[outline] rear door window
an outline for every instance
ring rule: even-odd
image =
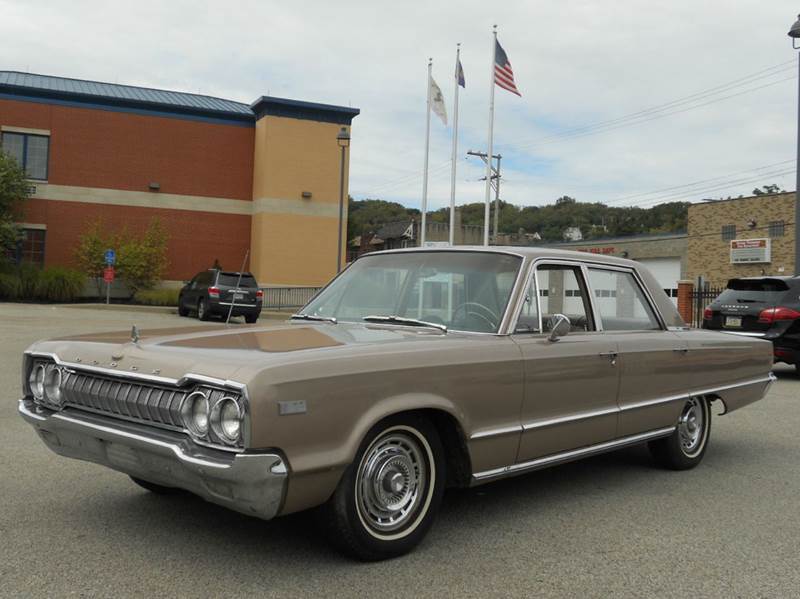
[[[783,280],[777,279],[733,279],[728,282],[728,286],[720,295],[716,301],[723,304],[735,304],[764,303],[772,305],[780,303],[788,293],[789,287]]]
[[[609,331],[632,330],[660,330],[660,325],[641,288],[632,273],[623,271],[589,268],[589,282],[594,294],[595,305],[601,321],[603,329]]]

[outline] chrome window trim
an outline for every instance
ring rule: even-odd
[[[532,277],[534,281],[536,292],[538,319],[539,317],[539,332],[533,333],[517,333],[523,335],[545,335],[542,331],[543,327],[542,317],[540,287],[538,276],[538,267],[543,264],[562,265],[576,267],[580,269],[581,275],[584,279],[584,284],[586,289],[589,294],[589,304],[588,309],[594,325],[594,330],[584,332],[589,333],[603,332],[599,320],[596,316],[596,311],[591,291],[586,274],[585,263],[579,260],[574,260],[545,257],[539,257],[530,261],[528,278]],[[508,334],[515,334],[514,332],[521,312],[522,306],[520,302],[515,311],[515,317],[512,322]],[[524,289],[530,285],[527,282]]]
[[[637,269],[633,267],[629,267],[592,263],[590,264],[586,263],[585,268],[586,272],[585,276],[591,292],[592,302],[594,299],[594,289],[589,281],[588,274],[588,269],[603,270],[607,270],[628,273],[632,275],[635,282],[643,294],[645,302],[656,319],[661,330],[668,330],[666,324],[660,312],[657,308],[651,294],[639,275]],[[655,329],[631,329],[631,331],[650,332]],[[597,321],[602,322],[602,318],[598,310],[597,315]],[[611,332],[621,332],[619,331],[608,331]]]
[[[662,428],[580,448],[549,455],[524,462],[475,473],[472,476],[475,481],[483,481],[505,476],[531,471],[564,462],[570,461],[590,455],[604,452],[672,434],[676,427],[674,426]]]
[[[65,361],[60,358],[55,352],[27,351],[23,354],[26,358],[34,358],[51,359],[58,366],[82,372],[98,374],[115,378],[130,379],[140,381],[180,387],[190,383],[200,383],[223,389],[232,389],[240,393],[242,397],[243,423],[243,448],[238,448],[205,442],[196,438],[185,428],[179,430],[185,434],[195,443],[202,446],[230,452],[240,453],[251,446],[251,419],[250,400],[246,384],[226,379],[222,379],[194,373],[187,373],[178,379],[151,374],[135,372]],[[153,422],[152,425],[158,427],[158,423]],[[149,425],[148,421],[140,422]]]

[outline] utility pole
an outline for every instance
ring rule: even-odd
[[[499,210],[500,185],[501,173],[500,166],[502,155],[496,154],[491,157],[494,159],[491,168],[492,175],[490,183],[495,192],[494,209],[493,234],[494,243],[497,243],[498,230]],[[470,150],[467,155],[480,157],[486,165],[488,158],[488,154],[484,152],[477,152]],[[485,181],[487,177],[483,176],[480,180]],[[496,160],[497,166],[494,166],[494,160]]]

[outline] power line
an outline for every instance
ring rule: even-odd
[[[657,113],[645,118],[612,126],[561,137],[551,138],[547,141],[541,141],[523,145],[519,145],[513,146],[517,149],[529,149],[584,137],[607,132],[626,127],[638,125],[651,121],[696,109],[766,88],[787,81],[796,79],[797,75],[792,76],[762,85],[744,90],[701,103],[668,112]]]
[[[794,168],[781,171],[757,175],[752,177],[728,181],[714,186],[695,189],[690,192],[691,195],[703,194],[714,191],[718,191],[730,189],[735,186],[763,181],[765,177],[778,177],[796,173]],[[687,193],[681,194],[671,194],[647,200],[636,205],[640,207],[646,207],[671,200],[675,201],[681,198],[686,199]]]
[[[536,143],[571,135],[575,133],[606,126],[633,119],[637,119],[655,112],[660,112],[684,104],[695,101],[739,87],[746,85],[758,80],[768,78],[793,68],[794,61],[790,60],[755,72],[740,78],[671,101],[612,119],[591,123],[573,128],[536,140]]]
[[[795,159],[790,159],[741,171],[737,171],[714,177],[700,180],[680,185],[663,188],[647,192],[641,192],[619,197],[603,203],[609,205],[621,203],[637,198],[645,198],[642,202],[648,202],[651,198],[645,197],[670,192],[676,192],[681,189],[680,194],[688,194],[693,192],[696,187],[714,183],[727,181],[732,177],[743,175],[748,173],[769,170],[787,164],[795,162]],[[769,177],[771,173],[760,173],[759,176]]]

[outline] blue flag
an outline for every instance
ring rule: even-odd
[[[465,89],[465,79],[463,69],[460,60],[458,58],[456,68],[456,78],[458,85]]]

